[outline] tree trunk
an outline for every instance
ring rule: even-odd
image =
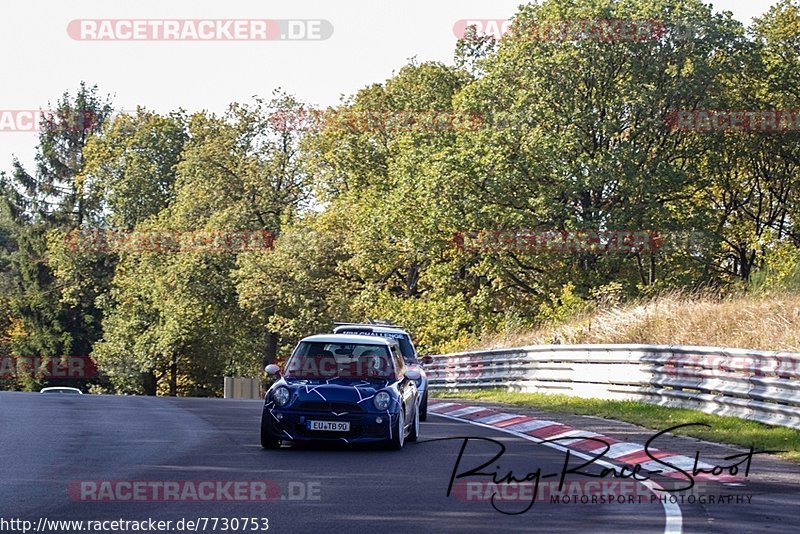
[[[273,332],[267,332],[266,347],[264,362],[264,366],[277,362],[277,354],[279,337],[277,333]]]
[[[751,273],[752,263],[752,259],[748,257],[748,251],[746,246],[741,246],[739,249],[740,276],[743,281],[749,281]]]
[[[144,372],[142,375],[143,388],[146,395],[151,396],[155,396],[157,393],[157,380],[155,372],[152,371],[148,372]]]
[[[177,355],[173,355],[171,364],[170,364],[169,387],[169,396],[173,397],[177,396]]]

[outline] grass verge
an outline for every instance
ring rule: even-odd
[[[685,423],[704,423],[711,427],[689,427],[677,430],[674,434],[694,437],[713,442],[749,447],[753,446],[758,450],[785,450],[778,457],[800,464],[800,431],[785,427],[773,426],[732,417],[707,414],[696,410],[671,408],[634,401],[616,401],[597,399],[586,399],[554,394],[508,392],[501,389],[486,390],[460,391],[456,393],[430,392],[434,398],[455,398],[467,400],[476,400],[528,407],[560,413],[597,416],[629,422],[647,428],[658,430]]]
[[[790,291],[755,294],[733,294],[723,297],[709,294],[675,292],[603,309],[588,309],[571,317],[565,324],[545,325],[533,329],[511,330],[487,335],[482,340],[457,348],[462,350],[547,344],[555,342],[565,344],[598,343],[627,343],[718,346],[796,352],[800,352],[800,291]]]

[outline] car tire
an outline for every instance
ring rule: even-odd
[[[266,418],[267,416],[266,412],[262,414],[261,429],[261,444],[262,448],[267,449],[276,449],[280,448],[281,444],[281,440],[274,437],[269,431]]]
[[[428,394],[427,389],[423,395],[422,400],[420,404],[420,412],[419,417],[420,421],[427,421],[428,401]]]
[[[397,423],[392,430],[392,435],[388,441],[388,447],[392,450],[401,450],[403,447],[405,439],[405,430],[404,411],[402,407],[398,414]]]
[[[420,417],[419,408],[416,408],[414,416],[414,421],[411,427],[407,441],[410,442],[414,442],[418,440],[419,435],[420,421]]]

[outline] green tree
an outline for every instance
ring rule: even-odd
[[[91,351],[92,343],[101,336],[99,311],[94,307],[91,299],[67,304],[61,301],[59,289],[48,254],[48,235],[56,229],[67,230],[79,226],[87,217],[85,196],[76,178],[84,167],[83,149],[90,137],[100,131],[111,110],[108,100],[99,96],[97,88],[82,84],[75,95],[64,94],[53,109],[45,112],[36,157],[36,171],[32,175],[15,159],[11,175],[4,178],[2,200],[13,223],[14,246],[10,258],[13,283],[10,299],[11,312],[20,322],[20,334],[11,340],[12,352],[21,356],[44,355],[86,355]]]
[[[86,303],[107,317],[113,307],[113,299],[109,293],[113,279],[125,276],[116,272],[119,253],[109,250],[95,250],[87,237],[107,231],[122,235],[161,213],[174,199],[177,168],[185,144],[188,138],[186,116],[180,111],[163,116],[141,108],[134,114],[117,116],[102,133],[92,136],[83,151],[84,167],[76,179],[85,193],[85,207],[89,217],[81,229],[51,232],[49,244],[50,262],[61,290],[61,301],[71,307]],[[101,345],[94,355],[105,375],[112,379],[112,385],[123,391],[155,393],[156,376],[146,368],[134,365],[135,358],[128,358],[124,349],[109,355],[108,345]],[[118,321],[112,321],[113,331],[104,340],[124,335]],[[122,339],[110,339],[110,347],[124,347]],[[144,339],[132,338],[134,343],[146,344]],[[153,315],[146,310],[140,310],[144,316]]]
[[[688,133],[671,131],[667,124],[670,111],[712,106],[724,88],[723,75],[740,66],[746,46],[743,27],[728,16],[714,15],[702,2],[640,1],[590,2],[578,1],[547,1],[522,7],[514,19],[514,35],[501,41],[497,54],[485,61],[486,74],[459,94],[458,109],[478,112],[489,119],[489,127],[459,137],[459,161],[464,163],[450,173],[472,200],[468,221],[472,228],[575,231],[588,230],[655,230],[663,234],[705,227],[711,216],[708,204],[700,200],[709,178],[700,172],[698,150],[703,150]],[[689,270],[694,260],[689,253],[673,248],[673,252],[551,254],[510,252],[480,255],[476,269],[493,281],[495,296],[509,295],[524,308],[535,305],[569,281],[580,295],[614,278],[624,282],[628,293],[664,277],[672,284],[691,283],[699,278],[702,265]],[[661,20],[666,31],[643,40],[546,40],[531,34],[531,29],[558,26],[565,20]],[[515,303],[502,297],[493,308],[499,313]],[[689,38],[678,28],[693,27],[703,38]]]
[[[99,359],[117,368],[120,384],[143,373],[147,380],[139,387],[151,394],[162,391],[171,394],[220,394],[223,375],[253,375],[277,348],[275,336],[240,306],[233,274],[240,251],[216,252],[198,250],[166,253],[122,253],[107,308],[106,339],[95,349]],[[223,117],[197,113],[189,119],[188,138],[181,153],[175,183],[174,199],[160,213],[135,226],[136,231],[178,230],[191,240],[191,232],[247,231],[279,234],[283,225],[294,219],[309,193],[298,159],[299,132],[276,125],[275,117],[302,113],[302,106],[289,96],[277,95],[273,100],[249,106],[234,104]],[[266,249],[247,254],[271,254]]]

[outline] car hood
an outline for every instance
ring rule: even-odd
[[[389,385],[389,381],[375,381],[344,379],[295,379],[285,378],[286,385],[292,389],[296,395],[297,402],[340,402],[357,404],[374,396],[376,392],[384,389]]]

